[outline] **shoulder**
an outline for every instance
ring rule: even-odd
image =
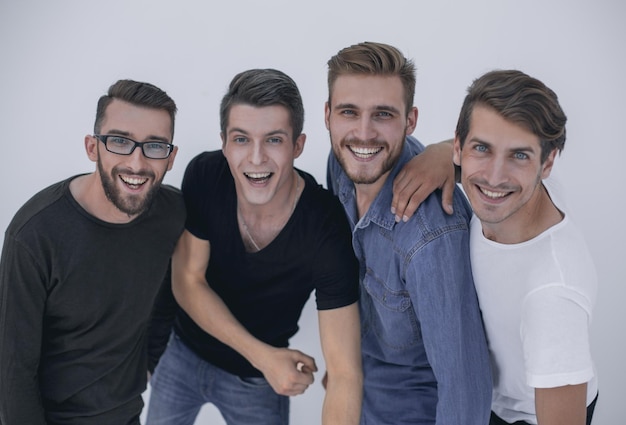
[[[214,173],[219,171],[226,167],[227,169],[227,162],[221,150],[217,150],[213,151],[208,151],[200,153],[191,160],[187,166],[185,174],[195,173],[193,174]]]
[[[435,239],[446,234],[453,232],[469,232],[469,225],[472,215],[471,209],[461,190],[457,187],[454,194],[453,201],[454,213],[449,215],[441,208],[441,191],[437,190],[430,195],[419,207],[415,214],[406,224],[410,226],[420,234],[429,239]]]
[[[335,217],[339,213],[342,218],[345,214],[343,208],[337,197],[328,190],[324,188],[317,182],[313,176],[308,173],[301,170],[297,170],[302,177],[304,178],[306,186],[301,200],[305,207],[309,216],[325,217]]]
[[[181,187],[186,200],[195,199],[202,199],[207,200],[235,185],[227,162],[221,150],[200,153],[190,161],[185,171]]]
[[[16,213],[7,229],[7,233],[12,234],[16,234],[35,219],[48,214],[54,215],[56,213],[50,208],[53,206],[69,192],[69,182],[74,177],[55,183],[42,190],[29,199]]]
[[[555,263],[559,270],[566,286],[578,290],[592,293],[594,298],[597,290],[597,273],[594,261],[583,234],[570,219],[566,216],[564,220],[552,229],[549,230],[550,234],[551,252],[548,253]]]
[[[410,152],[414,155],[420,154],[420,153],[424,151],[425,147],[418,139],[411,135],[407,136],[406,135],[405,142],[406,146],[408,147]]]
[[[214,151],[208,151],[199,154],[190,161],[186,168],[183,180],[183,193],[185,190],[185,185],[192,181],[198,183],[202,182],[209,183],[214,179],[221,175],[230,175],[228,164],[221,150]]]
[[[173,213],[184,213],[184,201],[183,196],[181,190],[175,187],[168,184],[162,184],[158,195],[161,200],[170,206],[169,210]]]

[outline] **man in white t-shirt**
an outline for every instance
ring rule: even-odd
[[[485,326],[492,361],[494,385],[491,424],[590,424],[597,395],[597,379],[590,352],[589,328],[596,296],[597,280],[594,265],[583,238],[552,191],[543,182],[550,175],[556,156],[564,147],[566,118],[555,93],[541,82],[519,71],[491,71],[475,80],[468,90],[457,125],[453,151],[454,164],[461,167],[461,181],[475,213],[471,226],[471,259],[475,283]]]

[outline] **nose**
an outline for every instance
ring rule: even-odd
[[[249,154],[249,159],[250,163],[257,165],[263,164],[266,159],[265,145],[260,141],[256,141],[251,144],[251,148]]]
[[[377,134],[375,127],[372,121],[369,117],[363,116],[357,122],[353,132],[355,137],[359,139],[364,141],[373,140],[376,138]]]
[[[144,155],[142,150],[140,146],[136,146],[134,150],[131,154],[127,156],[127,163],[130,168],[135,171],[138,171],[144,168],[145,162],[147,158]]]
[[[499,158],[495,157],[497,158],[493,158],[485,164],[484,171],[484,177],[487,181],[488,184],[492,187],[496,187],[507,182],[509,178],[508,163],[504,158]]]

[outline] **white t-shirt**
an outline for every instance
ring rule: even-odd
[[[474,215],[471,225],[471,256],[474,279],[485,326],[492,362],[494,385],[492,411],[508,422],[522,421],[537,424],[534,400],[534,388],[545,388],[588,383],[587,406],[593,401],[597,392],[597,379],[590,351],[589,331],[597,288],[597,277],[594,265],[582,235],[567,214],[562,221],[531,240],[518,244],[503,244],[490,241],[483,236],[480,220]],[[565,213],[554,192],[546,186],[556,206]]]

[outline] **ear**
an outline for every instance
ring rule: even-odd
[[[303,132],[296,140],[294,146],[294,159],[298,158],[301,154],[303,151],[306,139],[306,136]]]
[[[174,146],[174,147],[168,159],[167,171],[170,171],[172,168],[174,164],[175,158],[178,150],[178,146]]]
[[[222,150],[224,149],[226,142],[226,138],[223,132],[220,132],[220,137],[222,141]]]
[[[327,130],[331,129],[329,127],[330,110],[330,106],[328,102],[325,102],[324,113],[325,119],[325,123]]]
[[[84,143],[86,152],[89,159],[94,162],[97,162],[98,156],[98,146],[97,146],[99,142],[97,138],[91,135],[86,135],[84,139]]]
[[[542,166],[541,178],[544,179],[548,178],[550,176],[554,163],[558,149],[553,149],[548,156]]]
[[[407,135],[409,135],[413,133],[416,127],[418,116],[418,111],[417,107],[413,106],[410,110],[407,116],[406,136]]]
[[[453,163],[458,166],[461,166],[461,147],[460,138],[455,133],[455,137],[453,147]]]

